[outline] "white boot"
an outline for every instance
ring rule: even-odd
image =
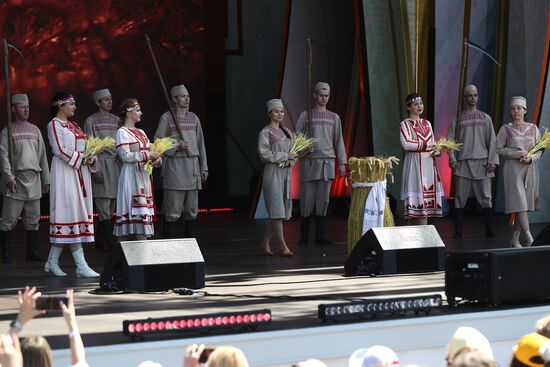
[[[60,277],[68,276],[59,266],[59,259],[61,254],[63,250],[63,247],[52,246],[49,253],[47,262],[45,264],[44,271],[51,273],[55,276]]]
[[[530,247],[534,240],[529,230],[524,232],[526,241],[525,247]]]
[[[510,241],[510,246],[516,248],[520,248],[522,247],[520,242],[519,240],[521,232],[519,231],[514,231],[512,235],[512,237]]]
[[[92,270],[85,261],[84,252],[82,246],[80,248],[72,252],[73,257],[76,265],[76,273],[77,277],[83,277],[87,278],[98,277],[101,275]]]

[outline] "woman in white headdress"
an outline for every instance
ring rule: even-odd
[[[434,157],[438,157],[441,153],[436,147],[431,122],[420,117],[424,110],[422,98],[416,92],[406,96],[406,104],[410,115],[400,123],[400,143],[406,154],[403,165],[401,197],[405,205],[405,218],[410,219],[415,224],[426,225],[428,217],[442,217],[442,205],[443,189],[438,169]]]
[[[267,225],[265,234],[261,245],[263,253],[268,256],[274,255],[270,248],[270,241],[273,235],[278,239],[283,257],[290,257],[294,255],[288,248],[284,238],[282,221],[290,219],[292,206],[291,193],[291,166],[295,163],[296,155],[290,152],[291,142],[291,135],[289,130],[282,126],[284,115],[283,102],[279,99],[273,99],[267,102],[267,111],[270,118],[269,124],[261,130],[258,140],[258,150],[260,158],[264,163],[263,180],[262,184],[264,197],[270,220]]]
[[[525,245],[530,246],[533,240],[530,230],[527,212],[538,210],[539,174],[536,162],[542,154],[542,150],[529,156],[528,151],[542,138],[536,125],[524,121],[526,113],[526,101],[524,97],[519,96],[511,98],[510,110],[512,121],[502,126],[497,134],[496,147],[497,152],[504,160],[502,166],[505,200],[505,213],[513,215],[514,231],[510,243],[511,247],[521,247],[520,239],[521,231],[525,236]]]

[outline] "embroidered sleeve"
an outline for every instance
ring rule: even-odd
[[[260,133],[258,140],[258,152],[261,160],[265,163],[281,163],[288,160],[288,152],[278,152],[272,151],[269,135],[270,134],[267,129],[263,129]]]
[[[121,160],[126,163],[146,162],[149,158],[149,151],[131,151],[131,145],[137,145],[139,148],[139,141],[133,137],[131,135],[125,128],[121,128],[117,130],[116,138],[116,142],[117,152]]]
[[[67,142],[66,135],[69,134],[74,134],[67,128],[62,126],[61,122],[54,118],[48,125],[48,136],[53,155],[64,161],[70,166],[76,169],[80,167],[84,157],[80,152],[74,150],[75,146],[74,137],[71,142]]]
[[[416,151],[425,150],[426,147],[413,136],[412,127],[405,121],[400,122],[400,142],[403,149],[407,151]]]

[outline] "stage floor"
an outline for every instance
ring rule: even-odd
[[[65,278],[57,278],[44,273],[42,263],[25,263],[24,258],[24,230],[18,226],[14,235],[14,264],[0,266],[0,327],[7,331],[9,322],[17,315],[16,291],[27,285],[36,285],[43,293],[59,293],[68,287],[75,288],[78,322],[86,346],[95,346],[130,342],[122,333],[122,320],[151,317],[195,315],[230,311],[234,312],[268,308],[273,312],[273,323],[262,330],[275,330],[310,327],[324,325],[317,317],[317,306],[321,303],[341,302],[363,299],[407,296],[438,293],[444,295],[444,272],[371,277],[343,277],[343,265],[347,256],[345,241],[346,218],[329,218],[328,235],[338,243],[331,247],[310,245],[306,247],[295,247],[299,236],[299,217],[285,223],[286,240],[296,255],[292,258],[262,256],[258,248],[264,221],[256,221],[236,214],[216,215],[209,214],[199,217],[199,242],[207,267],[205,294],[186,296],[169,293],[133,293],[117,295],[94,295],[87,292],[97,287],[97,280],[75,278],[73,261],[67,248],[62,255],[61,266],[70,275]],[[452,218],[435,219],[429,223],[435,225],[448,251],[507,247],[511,231],[506,225],[506,216],[495,216],[495,229],[499,236],[495,239],[485,239],[480,215],[466,218],[463,240],[452,240],[453,227]],[[45,335],[54,349],[68,347],[65,325],[60,315],[48,315],[33,320],[26,326],[21,335]],[[87,246],[86,256],[91,266],[99,273],[106,256]],[[449,313],[479,311],[478,306],[464,306],[456,308],[443,308],[436,313]],[[43,243],[42,255],[46,256],[49,249],[47,241],[47,223],[42,223]],[[536,224],[531,226],[534,237],[545,224]],[[193,337],[193,334],[183,333],[173,337]],[[227,333],[227,330],[211,334]],[[158,336],[147,340],[159,340]]]

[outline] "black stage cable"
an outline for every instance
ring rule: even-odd
[[[211,293],[204,291],[196,290],[188,288],[174,288],[173,292],[180,295],[197,295],[213,297],[247,298],[266,299],[291,300],[310,301],[320,300],[339,301],[355,302],[368,301],[373,299],[368,299],[352,297],[334,297],[314,295],[308,296],[296,296],[284,295],[280,296],[260,295],[238,294],[234,294],[230,293],[226,294],[221,294]]]

